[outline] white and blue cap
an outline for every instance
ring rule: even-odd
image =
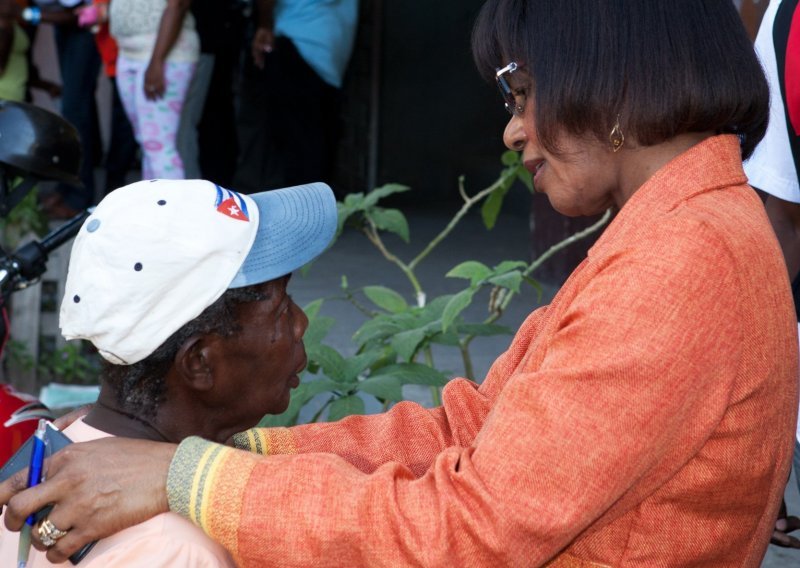
[[[65,339],[89,339],[105,359],[115,364],[133,364],[149,356],[176,331],[199,315],[227,290],[266,282],[298,269],[326,250],[337,229],[337,206],[331,189],[321,182],[249,195],[239,194],[203,180],[147,180],[119,188],[104,198],[81,228],[73,246],[60,314],[60,328]]]

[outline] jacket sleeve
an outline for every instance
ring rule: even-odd
[[[402,463],[417,475],[421,475],[429,466],[440,451],[451,446],[469,447],[480,429],[497,395],[527,349],[529,342],[537,336],[546,317],[547,307],[542,307],[533,312],[522,325],[510,347],[492,366],[481,386],[464,379],[454,379],[445,386],[442,393],[442,406],[431,410],[411,402],[399,403],[386,413],[364,416],[351,416],[334,423],[318,423],[286,428],[270,428],[252,429],[236,435],[233,440],[236,447],[264,455],[308,453],[334,453],[366,473],[371,472],[384,463],[393,462]]]
[[[637,244],[658,251],[648,255],[620,253],[594,275],[561,315],[542,363],[528,369],[524,361],[509,378],[495,378],[503,387],[475,434],[451,445],[453,427],[436,414],[422,415],[422,427],[436,433],[420,437],[416,414],[341,424],[318,449],[356,454],[368,461],[371,452],[382,454],[369,473],[336,455],[319,453],[262,457],[191,438],[181,443],[167,482],[170,505],[225,545],[241,566],[399,566],[487,566],[540,565],[551,559],[597,518],[621,503],[632,508],[667,480],[653,475],[656,465],[668,477],[695,455],[725,413],[738,363],[742,332],[736,275],[730,255],[700,226],[673,248],[654,242]],[[419,477],[403,454],[433,456],[429,467]],[[350,428],[359,432],[358,442],[367,448],[341,451]],[[303,451],[315,446],[303,435],[298,443]],[[388,454],[399,459],[386,463]]]

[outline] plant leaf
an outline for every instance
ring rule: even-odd
[[[348,194],[344,203],[338,202],[337,205],[337,228],[336,235],[340,235],[342,232],[345,224],[349,218],[355,213],[360,210],[360,202],[363,200],[358,197],[362,194]]]
[[[286,411],[279,415],[265,415],[259,423],[257,427],[276,427],[289,426],[295,424],[301,409],[312,399],[319,394],[330,391],[335,390],[338,384],[328,379],[321,379],[319,380],[301,382],[299,386],[291,392],[291,398],[290,403]]]
[[[512,166],[520,163],[520,153],[513,150],[509,150],[504,152],[501,156],[501,161],[504,166]]]
[[[382,349],[373,349],[345,360],[345,375],[349,377],[357,377],[368,368],[372,366],[382,358],[384,354]]]
[[[409,243],[410,239],[409,225],[403,213],[396,209],[384,209],[375,207],[370,209],[366,213],[367,217],[372,220],[377,228],[398,235],[404,242]]]
[[[365,322],[354,334],[353,339],[359,347],[361,347],[371,341],[378,339],[382,339],[404,330],[397,322],[385,317],[379,316]]]
[[[493,271],[495,274],[499,274],[515,270],[521,269],[527,267],[527,263],[523,261],[516,261],[508,260],[502,262],[494,267]]]
[[[374,206],[380,200],[392,194],[409,191],[412,188],[401,184],[391,183],[374,189],[368,193],[361,204],[361,209],[367,209]]]
[[[313,320],[317,315],[324,301],[323,299],[318,299],[313,301],[302,308],[309,320]]]
[[[395,402],[403,401],[402,386],[400,380],[396,377],[384,375],[374,377],[370,377],[360,382],[358,386],[359,390],[374,396],[380,399]]]
[[[365,411],[364,401],[356,395],[349,395],[335,400],[330,406],[328,413],[328,420],[332,422],[337,421],[347,416],[354,415],[363,415]]]
[[[490,230],[495,226],[498,217],[505,197],[510,187],[510,184],[503,184],[490,194],[488,198],[484,202],[481,208],[481,214],[483,222],[486,228]]]
[[[453,296],[446,305],[442,316],[442,331],[446,332],[456,319],[461,312],[470,305],[476,290],[472,288],[468,288]]]
[[[531,173],[527,171],[524,167],[519,167],[517,174],[517,179],[532,193],[534,192],[533,177]]]
[[[518,271],[509,272],[489,278],[489,282],[498,286],[510,289],[517,293],[520,291],[520,285],[523,279],[522,274]]]
[[[513,330],[509,327],[492,324],[459,324],[459,331],[465,334],[469,335],[487,337],[487,336],[508,335],[513,334]]]
[[[395,291],[383,286],[368,286],[363,288],[364,294],[375,304],[379,307],[391,313],[401,313],[408,310],[408,305],[402,296]]]
[[[390,343],[392,347],[403,360],[410,361],[417,349],[420,343],[425,339],[426,335],[425,329],[420,328],[401,332],[393,336]]]
[[[339,383],[344,383],[352,381],[355,378],[346,376],[346,366],[344,358],[335,349],[323,344],[318,345],[308,345],[307,350],[308,358],[320,366],[324,374],[331,379]]]
[[[492,271],[483,263],[476,261],[466,261],[452,268],[446,275],[445,277],[470,279],[471,285],[474,286],[492,274]]]
[[[313,319],[309,318],[309,325],[303,337],[303,341],[307,347],[318,344],[327,336],[330,330],[335,323],[334,318],[322,316],[318,316]]]
[[[449,331],[445,333],[440,331],[434,335],[430,338],[430,342],[432,343],[449,346],[454,346],[454,347],[459,345],[459,335],[453,331]]]
[[[434,386],[442,386],[447,383],[448,379],[443,373],[426,365],[415,363],[400,363],[382,368],[380,371],[371,377],[373,379],[380,377],[391,377],[397,379],[402,385],[411,384]]]

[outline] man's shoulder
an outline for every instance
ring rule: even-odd
[[[129,566],[200,567],[234,567],[235,564],[224,548],[209,537],[200,529],[175,513],[163,513],[149,520],[124,530],[97,543],[90,556],[97,565]]]

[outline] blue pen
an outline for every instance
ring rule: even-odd
[[[43,469],[45,454],[47,421],[44,419],[40,419],[34,435],[29,469],[27,487],[33,487],[41,483],[43,476]],[[35,522],[35,515],[31,514],[26,520],[20,533],[18,555],[17,568],[23,568],[27,565],[31,544],[31,534],[32,528]]]

